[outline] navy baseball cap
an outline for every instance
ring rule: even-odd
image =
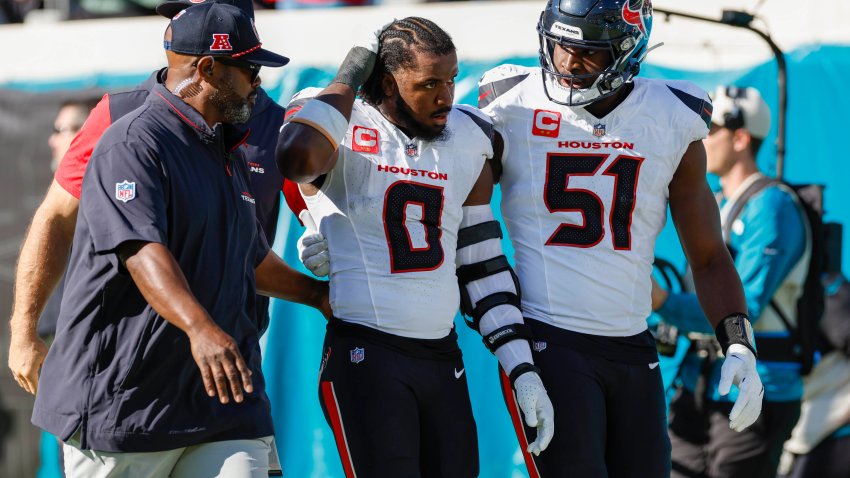
[[[165,43],[165,49],[178,53],[197,56],[224,56],[263,66],[280,67],[290,62],[288,58],[261,48],[262,44],[259,39],[253,20],[246,12],[232,5],[211,2],[207,2],[183,10],[173,17],[171,22],[172,40]]]
[[[232,5],[237,7],[248,14],[251,18],[255,18],[253,0],[172,0],[159,4],[156,8],[156,12],[160,15],[170,19],[174,17],[176,14],[185,9],[196,5],[213,2],[218,3]]]

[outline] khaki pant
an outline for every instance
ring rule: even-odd
[[[214,477],[231,478],[267,478],[269,474],[269,458],[273,441],[272,436],[247,440],[235,440],[205,443],[188,447],[158,452],[122,453],[79,449],[79,434],[75,434],[63,447],[66,478],[110,478],[117,477],[126,478],[210,478]]]

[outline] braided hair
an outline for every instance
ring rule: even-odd
[[[360,90],[360,94],[365,101],[373,105],[379,105],[385,97],[382,86],[384,74],[394,72],[402,68],[410,68],[415,66],[415,59],[414,49],[419,52],[440,56],[454,52],[456,49],[450,36],[432,21],[419,17],[409,17],[392,22],[380,35],[380,44],[377,61],[373,71]]]

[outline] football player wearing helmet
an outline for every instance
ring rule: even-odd
[[[717,206],[706,182],[706,154],[701,140],[707,136],[712,107],[708,94],[688,82],[636,78],[647,52],[652,19],[650,0],[549,0],[539,20],[540,67],[500,66],[484,74],[480,82],[479,107],[491,117],[504,138],[504,150],[495,175],[502,183],[502,213],[515,250],[516,268],[522,290],[522,313],[534,336],[533,356],[558,417],[559,428],[547,451],[538,456],[524,455],[531,476],[630,477],[668,477],[671,471],[671,447],[667,432],[665,402],[657,355],[645,321],[650,312],[651,274],[655,241],[664,224],[668,203],[695,280],[699,300],[728,358],[721,383],[738,384],[740,391],[730,415],[730,426],[738,431],[752,424],[759,415],[763,388],[755,368],[755,351],[742,286],[721,236]],[[514,417],[520,441],[525,444],[533,432]]]
[[[445,31],[426,19],[411,16],[382,27],[349,52],[332,84],[323,90],[309,89],[296,94],[288,108],[291,115],[281,130],[277,151],[278,166],[286,177],[298,182],[316,228],[301,240],[301,257],[315,273],[329,272],[333,317],[327,327],[320,381],[320,396],[325,416],[333,430],[346,476],[392,477],[425,476],[473,477],[478,475],[477,436],[453,320],[460,304],[510,377],[518,405],[538,438],[526,448],[536,455],[546,448],[554,430],[552,407],[532,359],[528,332],[520,312],[518,282],[501,249],[501,232],[489,206],[493,185],[492,169],[486,165],[500,143],[489,118],[473,107],[452,106],[458,65],[454,45]]]

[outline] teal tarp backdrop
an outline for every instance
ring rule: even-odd
[[[271,325],[265,340],[264,364],[277,432],[277,444],[285,475],[292,477],[343,477],[332,434],[322,415],[318,400],[317,380],[325,322],[319,314],[303,307],[273,300]],[[846,78],[850,78],[850,47],[819,46],[801,48],[787,54],[789,69],[789,106],[785,179],[791,182],[819,182],[826,185],[827,218],[850,225],[850,188],[844,187],[842,178],[850,176],[850,163],[843,157],[840,131],[843,113],[850,110],[850,95],[844,94]],[[479,338],[458,321],[458,330],[466,364],[471,395],[479,432],[481,476],[491,478],[526,476],[514,434],[498,386],[495,360],[484,348]],[[719,83],[758,87],[772,108],[777,104],[776,67],[773,61],[748,70],[700,73],[644,65],[642,77],[689,79],[710,91]],[[272,97],[285,104],[294,92],[306,86],[324,86],[332,76],[334,69],[299,68],[289,65],[278,82],[264,84]],[[536,58],[511,58],[503,61],[483,63],[462,62],[457,85],[457,102],[475,104],[477,98],[476,81],[485,70],[502,63],[536,64]],[[35,90],[76,87],[130,85],[145,78],[147,73],[117,77],[96,76],[57,83],[0,85],[5,88]],[[294,245],[303,230],[290,213],[281,216],[275,249],[291,264],[300,266]],[[682,267],[683,258],[674,229],[669,222],[658,241],[656,254]],[[773,135],[767,139],[758,160],[765,170],[772,173],[775,168],[775,148]],[[844,254],[844,271],[850,270],[850,254]],[[668,380],[674,367],[669,361],[664,371]],[[846,238],[843,247],[847,250],[850,239]],[[498,193],[494,203],[498,215]]]

